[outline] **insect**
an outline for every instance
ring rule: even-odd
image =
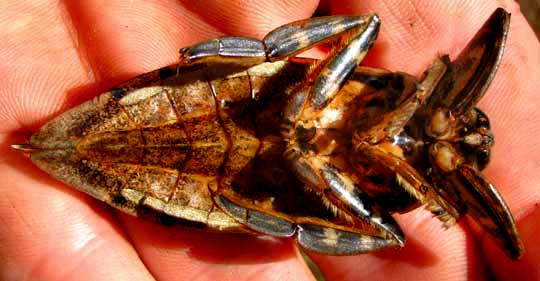
[[[182,49],[180,62],[139,76],[55,118],[38,130],[26,144],[12,145],[16,149],[24,151],[37,166],[57,179],[125,212],[139,217],[175,221],[213,231],[253,233],[295,238],[299,245],[308,250],[330,255],[351,255],[404,245],[405,237],[390,213],[406,212],[423,204],[448,227],[468,214],[513,258],[519,258],[524,251],[511,213],[496,189],[480,172],[487,164],[493,140],[487,115],[474,107],[493,79],[501,59],[509,23],[509,13],[498,8],[456,60],[451,61],[447,56],[436,58],[420,80],[409,74],[359,66],[378,35],[380,21],[377,15],[320,17],[294,22],[275,29],[261,41],[243,37],[221,37]],[[296,57],[298,53],[324,42],[332,42],[333,48],[327,58],[319,60]]]

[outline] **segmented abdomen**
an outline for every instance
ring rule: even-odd
[[[45,125],[31,140],[31,144],[43,150],[32,155],[32,160],[41,168],[55,177],[88,193],[126,212],[137,215],[142,207],[148,208],[204,226],[221,230],[239,230],[244,228],[214,206],[211,195],[219,186],[243,179],[237,184],[250,186],[253,175],[254,158],[262,145],[257,136],[255,99],[262,98],[259,92],[281,88],[277,85],[268,85],[268,81],[276,77],[275,73],[285,65],[277,63],[251,68],[252,74],[229,67],[210,67],[206,65],[198,65],[182,68],[177,75],[175,68],[165,68],[142,75],[64,114]],[[274,136],[267,139],[279,142],[279,116],[267,117],[281,110],[270,97],[267,113],[260,131],[274,131]]]

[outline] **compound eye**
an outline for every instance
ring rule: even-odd
[[[486,167],[490,160],[490,150],[488,149],[482,149],[477,151],[476,156],[477,156],[476,159],[478,167],[479,170],[483,170]]]
[[[484,128],[489,130],[490,128],[490,124],[489,119],[486,114],[479,109],[477,108],[475,108],[475,110],[477,114],[476,126],[479,127]]]

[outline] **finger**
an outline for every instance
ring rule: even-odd
[[[92,73],[87,70],[81,62],[79,55],[70,36],[70,32],[66,25],[63,8],[49,1],[41,0],[39,1],[2,2],[2,10],[7,12],[1,14],[0,25],[2,33],[8,35],[0,43],[0,58],[3,62],[0,67],[0,84],[2,88],[0,92],[0,132],[8,132],[27,126],[34,127],[62,107],[65,100],[66,92],[90,83],[94,80]]]
[[[80,103],[126,79],[138,74],[177,62],[179,48],[207,39],[226,34],[244,35],[259,38],[269,30],[291,19],[308,18],[316,7],[316,1],[269,1],[245,4],[241,1],[229,1],[227,5],[213,1],[186,1],[185,5],[172,0],[149,3],[141,1],[66,1],[56,6],[44,1],[26,2],[6,7],[4,17],[12,16],[6,22],[6,34],[10,34],[9,39],[0,44],[0,57],[10,65],[3,63],[0,84],[5,85],[0,102],[2,127],[4,132],[25,126],[35,130],[48,117]],[[44,21],[35,21],[32,12],[51,11],[57,12],[43,15]],[[16,11],[26,11],[22,15]],[[63,24],[49,25],[54,22]]]
[[[0,219],[2,223],[0,230],[0,274],[3,280],[57,280],[61,279],[72,280],[148,280],[152,277],[138,257],[138,254],[126,238],[125,234],[115,221],[108,210],[92,199],[75,191],[56,181],[29,164],[27,159],[22,158],[20,154],[10,149],[9,144],[22,140],[0,134],[1,149],[0,172],[2,196],[0,198]]]
[[[370,0],[361,2],[355,1],[331,2],[330,9],[332,13],[364,13],[374,12],[378,13],[382,22],[380,35],[371,52],[370,60],[365,64],[381,67],[385,67],[395,70],[406,70],[410,73],[420,75],[435,56],[443,54],[450,54],[453,59],[464,47],[495,9],[501,5],[511,12],[518,10],[517,5],[512,1],[485,0],[472,2],[465,0],[441,1],[418,0],[412,1],[403,0],[393,1],[383,1]]]
[[[270,30],[294,20],[309,18],[313,13],[317,7],[318,1],[287,0],[273,1],[248,1],[236,0],[224,2],[213,0],[193,1],[185,0],[181,0],[182,5],[187,9],[201,18],[212,26],[219,29],[223,34],[248,36],[260,39],[266,35]]]
[[[161,1],[157,2],[135,1],[115,1],[93,0],[91,1],[65,1],[66,10],[75,30],[75,40],[81,44],[81,55],[99,79],[103,79],[105,83],[110,83],[111,78],[116,83],[135,75],[177,62],[179,45],[196,43],[201,38],[215,37],[221,33],[217,29],[194,15],[176,1]]]
[[[146,265],[157,279],[170,280],[282,280],[293,278],[299,280],[311,280],[311,273],[302,260],[294,245],[292,240],[237,234],[208,233],[203,230],[175,225],[170,227],[157,225],[153,223],[140,220],[126,215],[122,215],[123,225]]]
[[[468,272],[460,269],[468,264],[466,263],[468,252],[463,250],[470,244],[465,238],[465,233],[458,227],[454,227],[447,230],[443,229],[441,223],[432,217],[430,213],[421,208],[406,214],[394,216],[402,227],[406,237],[405,247],[396,249],[391,249],[359,256],[332,257],[317,255],[310,255],[319,266],[325,277],[329,280],[465,280],[469,278],[473,280],[475,276],[468,276]]]
[[[488,238],[484,235],[481,245],[491,269],[498,280],[540,280],[540,270],[538,266],[540,259],[540,243],[537,242],[540,231],[540,226],[538,222],[540,219],[540,208],[536,207],[532,212],[522,216],[517,225],[524,243],[526,252],[522,259],[517,262],[509,262],[499,248]]]
[[[134,75],[173,63],[177,58],[179,46],[197,41],[199,37],[210,37],[218,34],[216,30],[202,21],[186,15],[186,11],[174,1],[162,1],[158,4],[124,1],[66,1],[58,5],[48,1],[28,1],[5,8],[13,13],[2,14],[11,17],[3,20],[6,33],[10,34],[7,41],[2,42],[0,56],[5,61],[9,61],[9,68],[4,64],[0,83],[4,85],[0,102],[2,127],[4,131],[13,130],[22,126],[34,129],[55,114],[63,111],[92,97],[117,83]],[[41,17],[36,21],[36,15]]]

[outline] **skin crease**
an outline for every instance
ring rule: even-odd
[[[24,142],[33,131],[58,114],[131,77],[175,62],[180,47],[221,35],[230,34],[260,38],[275,27],[294,20],[310,17],[318,5],[318,1],[228,1],[226,6],[220,1],[108,1],[102,0],[72,1],[4,1],[0,2],[0,86],[0,191],[0,280],[7,280],[234,280],[312,280],[311,274],[296,251],[293,240],[207,233],[183,227],[167,228],[124,215],[52,179],[32,165],[28,159],[9,148],[9,144]],[[514,1],[432,0],[365,1],[346,0],[320,3],[324,14],[363,14],[376,11],[382,19],[381,33],[364,64],[419,75],[436,55],[447,53],[455,57],[496,7],[503,7],[512,13],[512,21],[504,58],[494,82],[479,106],[490,116],[496,140],[491,163],[484,173],[498,188],[515,216],[527,251],[520,261],[511,261],[481,232],[465,223],[447,230],[441,229],[441,223],[421,209],[396,217],[408,238],[406,247],[360,256],[342,257],[312,256],[328,280],[482,280],[496,277],[502,280],[540,280],[540,243],[535,242],[540,232],[540,207],[540,173],[539,116],[540,101],[535,95],[540,86],[540,45]]]

